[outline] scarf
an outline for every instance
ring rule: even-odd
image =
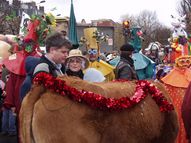
[[[83,70],[81,70],[77,72],[72,71],[69,69],[67,69],[66,72],[67,75],[70,76],[75,76],[81,78],[82,80],[84,75],[82,71]]]

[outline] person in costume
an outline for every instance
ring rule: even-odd
[[[186,16],[185,14],[184,16],[180,17],[176,17],[172,16],[172,20],[171,25],[172,25],[174,29],[172,35],[170,39],[171,46],[173,50],[172,55],[172,61],[174,62],[176,59],[177,58],[184,55],[189,55],[190,48],[188,42],[187,43],[188,39],[187,38],[188,36],[185,30],[184,31],[185,27],[185,21],[184,23]]]
[[[74,49],[69,52],[69,55],[66,59],[66,74],[69,76],[76,76],[82,79],[83,79],[84,75],[83,70],[87,68],[89,66],[89,62],[87,58],[81,54],[83,53],[78,49]]]
[[[140,27],[132,27],[130,31],[131,33],[130,39],[129,42],[134,48],[135,52],[139,52],[142,48],[142,42],[144,38],[142,37],[143,35],[143,33]]]
[[[115,68],[102,60],[99,59],[100,49],[100,44],[97,38],[95,33],[97,32],[97,28],[91,27],[93,28],[88,28],[84,29],[84,36],[86,40],[87,56],[90,62],[89,64],[89,68],[94,68],[98,70],[103,74],[106,79],[106,81],[111,81],[115,79],[114,68],[115,70]]]
[[[30,22],[27,27],[27,32],[25,35],[19,48],[21,49],[20,51],[16,51],[15,53],[11,55],[7,58],[3,60],[3,63],[10,73],[9,80],[7,81],[6,88],[6,96],[4,104],[5,107],[10,108],[14,108],[14,112],[18,115],[20,110],[21,105],[20,94],[20,89],[22,84],[25,79],[26,75],[25,66],[25,61],[28,56],[32,56],[39,57],[42,55],[39,51],[39,46],[42,41],[45,37],[47,33],[46,29],[47,25],[45,25],[44,20],[36,17],[33,18],[35,19],[31,19]],[[16,116],[17,120],[18,122],[18,116]]]
[[[125,34],[126,38],[128,39],[128,43],[132,45],[134,49],[134,51],[132,55],[132,59],[134,60],[134,66],[139,80],[148,79],[149,79],[153,78],[155,67],[155,62],[154,62],[149,58],[147,56],[143,55],[141,51],[143,38],[143,32],[142,32],[140,27],[134,26],[136,27],[131,27],[130,25],[129,29],[130,33],[130,36]]]
[[[176,143],[187,143],[186,133],[182,119],[181,108],[184,96],[189,84],[191,80],[191,72],[190,68],[191,62],[191,56],[182,56],[178,58],[177,57],[175,67],[164,77],[161,80],[164,84],[169,95],[174,105],[178,115],[179,123],[180,127],[178,135],[176,141]]]
[[[17,52],[11,55],[7,58],[3,60],[3,63],[7,69],[10,73],[9,79],[7,82],[6,87],[6,91],[7,97],[6,95],[4,106],[11,107],[15,107],[15,111],[18,115],[21,104],[20,97],[20,88],[26,76],[25,65],[25,60],[28,56],[32,56],[39,57],[42,55],[37,51],[38,47],[38,40],[37,42],[38,36],[36,32],[36,28],[38,27],[38,24],[33,24],[31,20],[31,24],[29,24],[29,30],[27,34],[24,38],[21,45],[22,49],[21,51],[17,51]]]
[[[181,110],[182,112],[182,116],[184,124],[184,125],[186,132],[186,136],[189,141],[189,143],[191,143],[191,81],[188,87],[184,96],[184,98]]]
[[[121,51],[120,60],[117,66],[116,67],[116,79],[121,79],[132,80],[136,80],[138,79],[135,69],[134,64],[134,60],[133,62],[132,56],[134,49],[134,47],[133,46],[129,44],[124,44],[126,45],[121,46],[120,51]]]

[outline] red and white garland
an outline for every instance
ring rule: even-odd
[[[159,107],[161,112],[171,111],[175,109],[174,108],[172,104],[168,102],[166,98],[163,95],[157,88],[157,87],[147,81],[141,80],[136,82],[136,86],[135,93],[132,97],[122,97],[117,99],[115,98],[107,98],[99,94],[94,93],[89,91],[81,90],[79,90],[73,87],[66,85],[65,81],[58,79],[47,73],[42,72],[38,74],[37,74],[33,80],[34,84],[38,84],[43,85],[47,88],[52,90],[58,93],[62,96],[67,96],[71,99],[75,101],[85,103],[94,108],[102,110],[117,111],[118,111],[129,108],[136,105],[137,104],[143,100],[147,95],[151,95],[154,100]],[[125,82],[123,81],[114,81],[117,82]]]

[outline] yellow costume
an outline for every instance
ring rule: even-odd
[[[89,67],[90,68],[95,68],[103,73],[103,74],[106,79],[106,81],[111,81],[115,79],[114,68],[115,70],[115,68],[102,60],[99,60],[99,62],[97,57],[95,61],[90,62]],[[86,46],[87,50],[97,50],[97,53],[95,53],[98,58],[98,56],[100,51],[99,46],[99,41],[96,39],[95,34],[97,30],[97,28],[88,28],[84,29],[84,36],[86,40]]]
[[[98,61],[90,62],[89,64],[89,68],[95,68],[103,73],[103,74],[106,79],[106,81],[111,81],[115,79],[114,68],[115,70],[115,68],[102,60],[101,59],[98,63]]]

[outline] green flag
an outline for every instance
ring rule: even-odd
[[[77,48],[79,46],[78,41],[77,33],[76,22],[75,14],[74,13],[73,0],[71,0],[71,6],[70,13],[69,28],[69,40],[72,42],[73,46]]]

